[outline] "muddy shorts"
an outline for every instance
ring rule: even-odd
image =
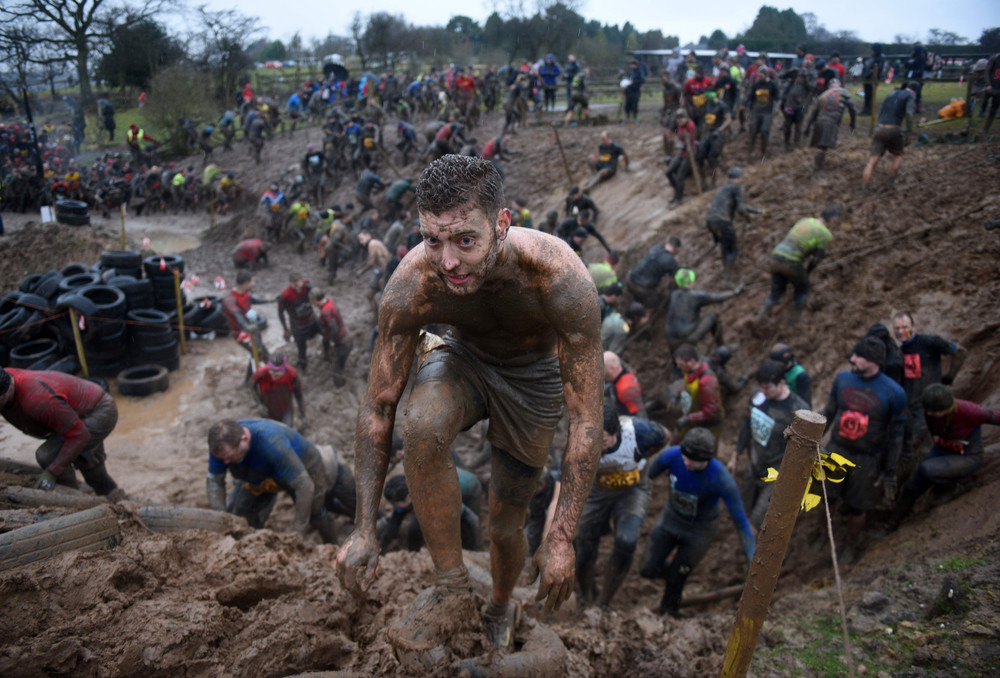
[[[583,110],[589,109],[589,100],[587,96],[580,92],[575,92],[571,95],[570,110],[574,110],[578,105]]]
[[[818,119],[814,125],[810,145],[817,148],[830,149],[835,148],[837,144],[839,132],[839,125],[827,120]]]
[[[880,157],[887,152],[896,156],[902,155],[904,150],[904,137],[902,129],[898,127],[890,127],[879,125],[874,133],[871,146],[871,156],[876,156]]]
[[[415,384],[434,381],[463,381],[471,397],[477,401],[472,409],[478,409],[480,415],[465,430],[482,418],[489,418],[488,440],[494,447],[504,451],[527,466],[540,470],[546,463],[555,428],[563,414],[564,392],[558,358],[554,356],[523,365],[512,365],[508,363],[489,363],[481,359],[453,337],[448,336],[422,356]]]

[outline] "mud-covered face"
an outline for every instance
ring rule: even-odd
[[[893,329],[896,339],[902,343],[904,343],[912,338],[914,334],[914,330],[912,320],[908,317],[904,315],[898,317],[893,320]]]
[[[471,294],[479,290],[495,267],[499,254],[502,241],[506,239],[510,221],[510,212],[505,208],[500,210],[494,222],[480,209],[467,206],[437,215],[421,212],[420,217],[420,229],[424,239],[425,253],[434,271],[445,284],[449,292],[461,295]]]

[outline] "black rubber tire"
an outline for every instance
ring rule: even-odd
[[[221,305],[214,305],[210,313],[204,316],[200,320],[200,325],[201,329],[199,331],[205,333],[214,331],[217,336],[229,336],[230,332],[230,326]]]
[[[137,309],[128,312],[128,324],[131,347],[161,345],[168,343],[172,337],[173,333],[167,313],[153,309]]]
[[[68,308],[72,308],[80,314],[84,316],[93,316],[96,312],[96,305],[89,299],[80,294],[79,290],[74,290],[65,293],[59,296],[56,301],[55,306],[58,311],[66,310]]]
[[[21,292],[28,293],[33,292],[36,285],[41,278],[41,274],[30,274],[22,279],[19,285],[19,289]]]
[[[157,364],[161,364],[179,355],[179,341],[172,338],[169,342],[157,345],[139,345],[134,347],[133,356],[140,358],[142,363]],[[138,362],[135,364],[142,364]]]
[[[100,259],[100,264],[103,268],[108,269],[112,268],[119,269],[142,269],[142,255],[139,251],[119,250],[109,250],[101,252]]]
[[[35,287],[34,294],[44,298],[48,301],[52,300],[60,293],[60,286],[63,276],[60,271],[53,269],[44,274]]]
[[[59,289],[62,293],[78,291],[85,287],[101,283],[101,276],[99,272],[86,272],[64,277],[59,284]]]
[[[0,317],[16,307],[16,302],[23,293],[19,290],[12,290],[5,293],[0,299]]]
[[[0,366],[5,368],[10,366],[9,361],[9,350],[6,345],[0,344]]]
[[[56,215],[56,222],[72,226],[84,226],[90,224],[90,216],[69,215],[58,213]]]
[[[62,517],[16,529],[0,535],[0,571],[39,561],[73,550],[91,551],[113,548],[121,542],[121,531],[115,512],[108,506],[99,506]]]
[[[93,303],[94,311],[87,318],[87,339],[95,339],[116,336],[123,332],[125,326],[124,321],[126,310],[125,295],[119,288],[105,285],[94,285],[80,290],[79,295]]]
[[[15,328],[20,328],[31,314],[31,310],[21,307],[17,307],[0,316],[0,341],[9,346],[13,345],[11,337]]]
[[[37,361],[27,366],[25,369],[33,371],[42,371],[51,370],[51,365],[60,360],[60,356],[58,352],[55,352],[51,354],[43,357]]]
[[[35,340],[41,336],[45,328],[45,320],[47,316],[41,312],[30,309],[22,309],[27,311],[27,315],[23,316],[20,323],[12,323],[10,327],[7,327],[3,335],[4,341],[9,347],[14,347]]]
[[[107,360],[92,359],[88,357],[87,359],[89,375],[93,378],[113,378],[126,367],[125,361],[120,359]]]
[[[72,375],[80,374],[81,368],[78,359],[74,356],[67,355],[59,359],[47,368],[50,371],[59,372]]]
[[[79,262],[73,262],[63,267],[60,271],[64,278],[90,272],[90,267],[86,264]]]
[[[152,308],[155,303],[155,299],[152,281],[148,279],[136,279],[130,276],[117,276],[108,282],[109,284],[122,290],[126,297],[126,307],[128,311],[139,309]]]
[[[168,369],[162,365],[148,364],[128,368],[119,373],[117,380],[118,390],[122,395],[133,396],[146,396],[156,392],[168,390],[169,386],[169,376]]]
[[[17,301],[17,305],[27,308],[32,311],[37,311],[47,315],[53,313],[49,299],[34,293],[27,293],[20,296]]]
[[[167,277],[172,279],[173,275],[171,268],[176,269],[179,273],[183,275],[185,267],[183,256],[166,254],[164,255],[155,255],[145,258],[143,262],[143,266],[146,277],[152,278],[161,277]],[[161,259],[166,268],[161,270]]]
[[[84,216],[88,215],[89,206],[86,202],[66,199],[56,201],[54,206],[57,213],[61,212],[67,215],[73,215]]]
[[[59,347],[57,340],[47,338],[43,338],[20,345],[10,351],[11,367],[26,369],[43,358],[50,356],[59,357],[58,351]]]

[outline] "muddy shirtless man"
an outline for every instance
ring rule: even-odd
[[[492,595],[482,614],[487,637],[503,649],[511,646],[515,614],[510,599],[528,551],[522,527],[565,402],[569,412],[569,430],[559,499],[551,528],[531,562],[532,575],[542,574],[537,599],[546,600],[546,609],[558,608],[573,591],[575,557],[573,542],[580,513],[591,488],[602,444],[602,361],[597,294],[584,265],[561,240],[530,229],[511,229],[500,176],[490,161],[449,154],[425,168],[416,192],[423,242],[405,257],[386,286],[381,304],[378,341],[372,359],[368,391],[359,409],[355,442],[358,496],[356,529],[336,557],[343,584],[355,592],[367,590],[374,578],[378,559],[375,524],[389,457],[396,409],[417,353],[419,367],[407,408],[405,427],[405,475],[436,571],[436,585],[420,594],[406,614],[388,629],[388,638],[400,654],[430,650],[477,615],[461,548],[460,519],[462,509],[459,481],[449,449],[458,432],[487,417],[493,450],[489,497]],[[451,325],[451,333],[440,340],[419,330],[431,322]]]

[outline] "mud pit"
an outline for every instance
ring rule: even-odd
[[[281,532],[291,524],[291,502],[282,497],[264,532],[150,534],[122,507],[123,543],[111,552],[72,554],[0,574],[5,613],[0,623],[0,675],[282,676],[307,671],[345,671],[349,675],[400,675],[400,668],[384,640],[384,629],[430,581],[432,566],[426,552],[383,554],[374,588],[363,601],[343,591],[331,567],[337,548]],[[828,157],[825,175],[810,180],[812,152],[803,150],[744,167],[748,201],[767,213],[739,230],[739,278],[750,291],[721,307],[736,375],[753,371],[775,341],[787,341],[813,377],[814,405],[820,408],[855,339],[898,309],[914,310],[919,330],[958,340],[971,354],[956,383],[957,395],[999,409],[1000,353],[1000,239],[981,224],[1000,215],[996,145],[910,148],[895,193],[885,193],[886,162],[876,170],[875,195],[863,200],[856,192],[868,148],[861,130]],[[844,567],[847,605],[855,616],[854,659],[874,675],[990,675],[999,671],[997,540],[1000,528],[992,500],[1000,489],[998,428],[985,427],[986,463],[957,500],[944,494],[922,501],[912,519]],[[168,391],[141,400],[116,396],[122,416],[108,443],[108,471],[131,495],[156,503],[205,507],[205,433],[217,418],[258,416],[243,381],[247,355],[228,339],[192,341]],[[528,588],[517,590],[528,619],[540,619],[557,633],[568,650],[567,676],[695,676],[718,674],[736,604],[732,599],[686,610],[683,620],[663,619],[650,611],[662,596],[662,583],[639,579],[636,565],[610,609],[576,613],[573,600],[553,617],[542,619]],[[609,128],[633,160],[631,169],[591,192],[602,212],[597,226],[623,257],[622,271],[633,266],[653,242],[675,233],[685,241],[678,260],[697,269],[697,288],[721,291],[720,265],[703,222],[710,195],[698,197],[689,179],[686,203],[669,213],[658,128],[649,124]],[[829,552],[818,509],[800,518],[751,672],[759,676],[847,675],[843,667],[815,660],[823,647],[838,656],[839,631]],[[305,382],[311,440],[336,448],[350,464],[354,421],[367,373],[367,339],[372,316],[357,280],[344,274],[330,287],[312,251],[301,257],[286,243],[272,257],[272,267],[258,272],[256,295],[274,298],[285,285],[289,271],[301,271],[333,294],[355,341],[346,386],[337,389],[314,341]],[[762,261],[796,219],[817,213],[826,203],[839,205],[843,219],[828,257],[813,275],[813,291],[801,324],[791,333],[783,324],[784,305],[773,320],[759,325],[751,319],[769,289]],[[157,215],[127,222],[132,247],[148,235],[165,252],[203,241],[184,253],[188,270],[205,282],[192,295],[221,294],[210,286],[216,276],[235,281],[228,254],[235,242],[263,227],[250,208],[224,218],[207,234],[207,216]],[[9,290],[23,275],[76,261],[94,261],[102,248],[117,249],[118,217],[88,229],[25,226],[30,218],[5,215],[5,222],[19,232],[0,241],[0,283]],[[522,154],[505,164],[508,197],[523,196],[539,222],[548,209],[560,209],[568,181],[550,131],[529,127],[510,142]],[[257,194],[320,135],[311,128],[267,145],[262,165],[247,164],[243,146],[217,159]],[[685,588],[688,595],[742,583],[740,544],[729,519],[723,517],[719,536]],[[623,351],[650,397],[665,387],[670,362],[658,316],[651,331]],[[599,129],[560,129],[573,181],[582,184]],[[0,423],[3,457],[32,463],[35,444]],[[721,456],[728,459],[750,388],[729,399]],[[947,576],[960,578],[968,595],[965,609],[936,609],[939,589]],[[646,538],[666,498],[667,479],[654,481],[654,498],[636,559],[644,558]],[[271,325],[264,343],[294,355],[294,345],[283,345],[274,305],[260,306]],[[871,614],[862,604],[872,592],[885,592],[893,602],[891,613]],[[470,461],[479,441],[463,434],[455,448]],[[742,164],[743,136],[726,148],[730,164]],[[346,203],[354,196],[348,181],[328,201]],[[476,135],[485,140],[501,124],[495,116]],[[588,241],[585,260],[601,260],[600,245]],[[469,562],[487,572],[486,554],[467,554]],[[27,479],[4,474],[2,484],[27,484]],[[351,525],[340,518],[344,538]]]

